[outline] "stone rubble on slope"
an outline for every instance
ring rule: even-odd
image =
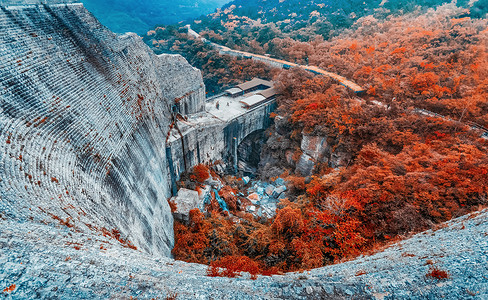
[[[283,199],[286,198],[285,191],[287,190],[285,182],[282,178],[277,178],[274,182],[268,183],[260,181],[250,181],[250,186],[247,190],[248,195],[246,199],[250,200],[253,205],[247,207],[247,212],[251,213],[256,217],[262,217],[271,218],[275,216],[278,203]]]

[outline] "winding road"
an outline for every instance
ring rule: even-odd
[[[256,54],[244,51],[234,50],[228,47],[212,42],[207,39],[203,38],[200,34],[191,29],[190,24],[185,26],[188,30],[188,35],[200,40],[209,45],[219,50],[219,54],[224,54],[256,60],[272,66],[281,68],[285,69],[289,69],[293,67],[297,67],[313,73],[323,75],[333,79],[345,86],[352,91],[357,94],[365,92],[364,88],[352,81],[338,74],[326,71],[315,66],[310,66],[298,64],[278,59],[263,55]]]
[[[224,54],[256,60],[272,66],[287,69],[294,67],[298,67],[310,72],[326,76],[335,80],[349,89],[358,95],[363,94],[366,90],[356,83],[338,74],[326,71],[314,66],[302,65],[266,56],[243,51],[234,50],[230,48],[210,41],[191,29],[190,25],[185,26],[188,30],[188,35],[200,40],[209,45],[219,50],[219,54]],[[415,113],[430,117],[438,117],[446,120],[455,121],[450,118],[424,109],[416,109],[411,110]],[[474,122],[464,122],[464,124],[475,130],[479,130],[482,132],[481,137],[488,139],[488,129]],[[376,101],[372,101],[375,105],[386,106],[383,103]],[[358,97],[354,97],[359,101],[365,101]]]

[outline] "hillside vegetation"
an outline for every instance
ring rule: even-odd
[[[194,211],[188,224],[177,224],[176,229],[177,246],[174,251],[176,258],[226,267],[239,260],[244,270],[258,270],[264,273],[314,268],[349,258],[379,247],[383,244],[486,206],[488,182],[488,141],[481,137],[482,131],[472,129],[473,121],[479,127],[488,127],[488,74],[486,1],[439,5],[438,1],[417,1],[418,7],[405,2],[365,3],[343,2],[341,6],[327,5],[311,15],[318,4],[307,0],[302,11],[290,13],[298,3],[287,1],[256,1],[263,8],[251,10],[251,6],[236,0],[217,13],[197,21],[192,26],[200,29],[207,38],[230,47],[258,53],[268,53],[273,56],[295,62],[317,66],[352,79],[367,89],[367,93],[360,99],[327,78],[317,77],[300,70],[278,71],[269,72],[284,94],[278,99],[279,107],[275,115],[275,126],[268,131],[268,141],[262,152],[261,178],[271,180],[282,176],[288,183],[288,199],[282,202],[275,218],[268,220],[259,220],[243,217],[238,223],[217,207],[209,207],[210,215]],[[258,75],[266,68],[253,62],[220,56],[199,42],[188,38],[176,28],[160,27],[149,33],[146,39],[155,50],[183,53],[191,62],[198,61],[208,81],[214,74],[214,91],[232,82],[246,79],[241,73],[214,72],[214,64],[222,64],[220,69],[246,64]],[[304,136],[323,137],[330,151],[325,159],[316,160],[311,174],[296,172],[303,150],[300,146]],[[317,31],[318,25],[327,22],[326,32]],[[331,19],[329,15],[342,16],[343,20]],[[341,156],[341,162],[333,161],[332,156]]]

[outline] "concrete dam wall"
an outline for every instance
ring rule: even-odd
[[[124,239],[128,239],[140,250],[160,256],[169,256],[173,243],[172,215],[166,200],[170,195],[169,174],[164,143],[170,121],[170,108],[177,99],[189,113],[202,110],[205,92],[200,71],[190,66],[181,56],[167,55],[155,56],[137,35],[129,34],[117,36],[104,27],[80,4],[68,4],[11,6],[25,1],[4,1],[0,7],[0,210],[5,217],[21,222],[59,223],[83,232],[112,232]]]

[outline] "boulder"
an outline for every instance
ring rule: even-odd
[[[276,211],[277,207],[276,203],[269,203],[266,205],[261,207],[263,211],[263,213],[266,217],[271,218],[275,216],[276,215]]]
[[[304,153],[303,153],[300,158],[297,164],[296,171],[298,173],[302,176],[310,176],[315,165],[315,163],[312,157]]]
[[[207,185],[203,186],[205,187],[199,189],[198,193],[199,197],[199,203],[201,203],[202,207],[206,204],[206,202],[210,203],[211,195],[211,186]]]
[[[327,141],[327,137],[323,136],[313,136],[303,135],[302,137],[301,146],[301,150],[306,154],[311,157],[315,160],[319,160],[319,158],[323,155],[326,150],[328,146]]]
[[[328,162],[329,167],[334,168],[338,168],[346,166],[351,159],[351,155],[342,147],[339,147],[341,148],[335,150],[330,156],[330,158]]]
[[[259,194],[255,193],[252,193],[248,195],[247,199],[248,199],[254,204],[260,203],[259,202],[260,198]]]
[[[281,177],[277,178],[274,182],[275,187],[276,186],[280,186],[285,185],[285,180],[282,178]]]
[[[272,185],[270,185],[266,187],[265,190],[265,194],[269,196],[271,196],[274,190],[274,186]]]
[[[259,206],[256,212],[255,211],[255,216],[261,217],[263,214],[263,209],[260,207]]]
[[[245,185],[249,183],[250,179],[248,176],[245,176],[241,178],[242,180]]]
[[[173,214],[175,218],[185,222],[189,220],[189,211],[195,208],[201,209],[201,203],[199,194],[197,191],[181,188],[178,192],[177,196],[170,199],[177,205],[176,210]]]
[[[288,164],[292,165],[294,164],[293,155],[293,151],[289,150],[288,149],[285,153],[285,157]]]
[[[220,191],[220,190],[223,186],[222,182],[219,180],[211,177],[206,180],[205,179],[205,184],[210,185],[210,186],[218,191]]]
[[[278,187],[277,187],[273,190],[272,197],[277,198],[284,192],[285,192],[287,188],[285,188],[287,187],[283,185]]]

